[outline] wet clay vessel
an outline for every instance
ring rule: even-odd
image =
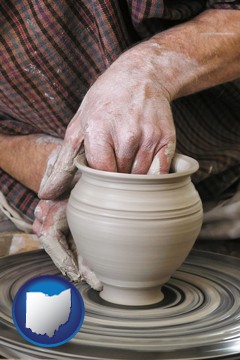
[[[202,223],[202,205],[199,195],[191,181],[191,175],[199,169],[197,161],[184,155],[176,154],[172,162],[171,173],[163,175],[138,175],[108,172],[96,170],[88,167],[83,156],[77,159],[76,164],[82,174],[80,179],[71,193],[67,210],[68,223],[79,253],[104,285],[100,295],[106,301],[123,305],[138,306],[154,304],[164,299],[161,288],[185,260],[191,249],[200,231]]]

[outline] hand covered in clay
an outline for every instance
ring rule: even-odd
[[[68,126],[62,148],[56,160],[44,177],[40,187],[39,196],[46,199],[53,199],[63,193],[73,177],[75,172],[74,159],[84,144],[87,161],[91,167],[103,170],[136,173],[158,172],[164,173],[168,172],[175,149],[176,138],[170,103],[179,97],[186,96],[234,79],[238,79],[240,74],[239,57],[240,51],[239,22],[240,12],[232,10],[225,11],[212,9],[204,12],[190,20],[159,33],[125,52],[100,76],[87,93],[79,109]]]
[[[74,159],[83,149],[83,140],[85,153],[89,166],[97,169],[127,173],[167,173],[175,150],[175,132],[170,105],[169,94],[159,81],[154,67],[144,59],[139,59],[136,47],[132,54],[131,50],[121,56],[100,76],[87,93],[80,107],[67,128],[63,146],[49,176],[43,179],[39,193],[39,197],[48,199],[58,197],[67,187],[75,172]]]
[[[100,290],[102,286],[96,276],[88,267],[80,255],[77,255],[75,244],[69,230],[66,217],[66,208],[68,199],[63,199],[58,201],[46,200],[41,200],[38,205],[35,211],[35,220],[33,226],[33,230],[38,236],[44,248],[55,264],[63,274],[68,276],[73,281],[77,281],[79,278],[87,282],[90,286],[96,290]]]

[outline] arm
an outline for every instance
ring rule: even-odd
[[[37,193],[50,156],[54,157],[54,152],[57,152],[62,141],[45,135],[29,135],[17,136],[0,134],[0,167],[7,173],[27,187]]]
[[[232,10],[207,10],[192,20],[158,34],[125,52],[100,76],[87,93],[79,109],[67,129],[63,147],[55,164],[53,172],[42,184],[39,195],[45,198],[53,198],[59,195],[71,180],[72,176],[73,160],[79,151],[83,140],[86,156],[90,166],[102,170],[137,173],[158,172],[164,173],[168,172],[175,149],[176,138],[170,103],[175,99],[240,77],[240,11]]]
[[[114,62],[104,74],[98,78],[85,97],[81,106],[68,127],[64,141],[57,160],[54,165],[50,164],[40,188],[40,197],[53,200],[67,189],[74,175],[73,166],[74,157],[79,153],[83,139],[87,158],[91,166],[103,170],[142,173],[148,172],[155,160],[156,168],[167,173],[174,150],[174,145],[170,153],[169,143],[175,143],[175,133],[170,104],[172,100],[236,78],[240,76],[239,58],[240,38],[238,30],[240,21],[240,11],[209,10],[193,20],[157,35],[145,42],[127,51]],[[60,269],[73,278],[72,274],[76,272],[74,262],[69,254],[63,255],[60,249],[56,251],[57,246],[66,248],[64,237],[66,226],[62,232],[62,225],[66,224],[64,206],[63,202],[58,204],[47,201],[41,203],[39,209],[36,213],[35,230],[41,238],[49,254],[54,257],[55,252],[61,255],[54,260]]]
[[[240,11],[232,10],[207,10],[199,16],[188,22],[154,36],[150,40],[139,46],[139,51],[152,54],[150,58],[152,71],[160,74],[160,79],[164,80],[162,86],[166,87],[171,99],[188,95],[213,86],[236,79],[240,76]]]
[[[0,134],[0,167],[7,173],[23,184],[37,193],[39,189],[47,164],[51,167],[62,143],[62,140],[41,134],[17,136]],[[77,280],[80,275],[77,259],[73,254],[68,241],[67,236],[69,232],[65,214],[68,198],[55,201],[40,201],[35,210],[35,219],[33,225],[33,230],[39,237],[39,239],[44,248],[52,258],[54,262],[64,274],[66,274],[73,280]],[[85,264],[81,263],[81,276],[83,279],[87,278],[93,287],[97,288],[101,285],[93,274]]]

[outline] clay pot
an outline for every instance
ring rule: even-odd
[[[103,284],[103,289],[99,295],[104,299],[113,303],[135,306],[157,303],[163,299],[161,288],[169,279],[178,267],[182,264],[189,253],[200,231],[202,223],[202,204],[199,196],[191,180],[191,175],[198,170],[197,160],[178,154],[173,159],[171,173],[163,175],[138,175],[108,172],[96,170],[88,167],[83,158],[78,158],[76,163],[82,174],[81,178],[71,193],[67,210],[68,223],[77,247],[78,251]]]

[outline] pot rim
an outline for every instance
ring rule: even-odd
[[[191,157],[179,153],[175,153],[171,166],[176,169],[177,168],[176,172],[165,174],[134,174],[115,172],[111,172],[102,170],[98,170],[93,168],[88,167],[86,158],[84,153],[80,153],[75,159],[74,162],[76,167],[83,173],[88,173],[94,175],[108,176],[109,177],[123,179],[147,179],[151,180],[156,179],[167,179],[186,176],[189,176],[196,172],[199,168],[199,164],[197,160]],[[183,169],[178,168],[181,164],[182,161]]]

